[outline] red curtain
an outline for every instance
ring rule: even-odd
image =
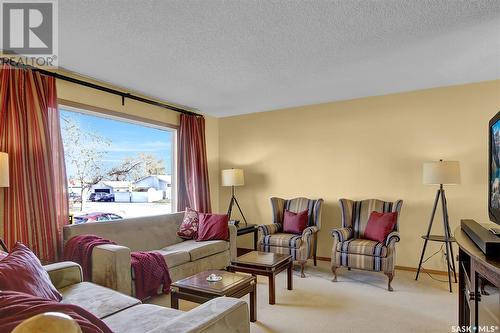
[[[200,212],[211,212],[210,194],[205,135],[205,118],[198,116],[181,114],[180,121],[180,126],[178,138],[178,198],[177,203],[178,211],[183,211],[187,206]]]
[[[60,126],[55,79],[32,71],[13,68],[4,64],[0,69],[0,150],[9,153],[10,187],[4,189],[4,237],[9,248],[17,241],[25,243],[44,261],[49,262],[57,261],[62,244],[62,226],[68,222],[68,208],[66,176]]]

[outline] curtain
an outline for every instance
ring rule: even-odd
[[[29,70],[19,69],[4,65],[0,69],[0,150],[9,153],[10,175],[10,187],[4,189],[4,237],[8,246],[12,247],[16,241],[23,242],[33,250],[42,261],[52,262],[57,260],[62,246],[62,226],[68,222],[68,205],[66,177],[63,148],[61,136],[55,79]]]
[[[194,209],[200,212],[211,213],[210,194],[206,148],[205,133],[205,118],[193,115],[180,114],[180,126],[178,138],[178,196],[177,205],[178,211],[183,211],[187,207]]]

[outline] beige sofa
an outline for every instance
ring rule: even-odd
[[[103,222],[89,223],[65,226],[63,232],[65,242],[76,235],[87,234],[92,234],[115,241],[118,245],[101,245],[94,248],[92,255],[92,282],[118,291],[128,295],[135,296],[134,278],[131,266],[130,251],[156,251],[164,255],[173,282],[208,269],[223,269],[228,266],[231,260],[236,258],[236,227],[229,225],[230,241],[209,241],[197,242],[193,240],[183,240],[176,235],[183,218],[184,212]],[[169,306],[170,298],[167,294],[150,299],[148,302]]]
[[[151,304],[142,304],[139,300],[96,284],[82,281],[82,273],[81,268],[78,264],[71,262],[62,262],[45,266],[53,283],[63,296],[62,303],[75,304],[84,308],[105,322],[114,333],[191,333],[197,332],[212,333],[230,333],[234,332],[249,333],[250,329],[248,309],[247,303],[239,299],[224,297],[214,299],[186,312]]]

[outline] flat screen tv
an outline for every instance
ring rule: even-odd
[[[490,221],[500,224],[500,152],[500,111],[489,121],[489,190],[488,192],[489,212]]]

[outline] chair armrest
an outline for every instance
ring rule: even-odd
[[[83,276],[82,269],[79,264],[69,261],[65,261],[47,265],[44,266],[44,268],[47,272],[52,282],[57,289],[61,289],[67,286],[79,283],[83,281]]]
[[[342,242],[349,239],[353,237],[353,229],[351,228],[339,228],[335,229],[332,229],[332,231],[331,233],[335,241],[336,240],[338,242]]]
[[[231,261],[233,261],[236,259],[237,255],[237,230],[236,226],[230,224],[228,227],[229,227],[229,235],[230,249],[230,253]]]
[[[151,331],[151,333],[170,332],[192,332],[215,333],[231,333],[235,332],[242,333],[250,333],[249,312],[248,307],[246,302],[239,299],[228,297],[218,297],[198,306],[191,310],[180,315]]]
[[[128,247],[111,244],[106,244],[104,245],[99,245],[94,248],[92,254],[92,282],[112,289],[123,293],[127,295],[132,295],[131,257],[131,251]]]
[[[302,234],[302,238],[305,239],[303,238],[309,237],[314,234],[318,232],[319,230],[320,229],[316,226],[312,226],[305,228]]]
[[[399,232],[395,231],[393,231],[386,237],[385,242],[384,241],[385,246],[389,246],[391,243],[394,244],[400,241],[400,236]]]
[[[272,224],[263,224],[258,226],[259,237],[262,233],[262,236],[264,236],[276,233],[282,230],[282,224],[278,223],[274,223]]]

